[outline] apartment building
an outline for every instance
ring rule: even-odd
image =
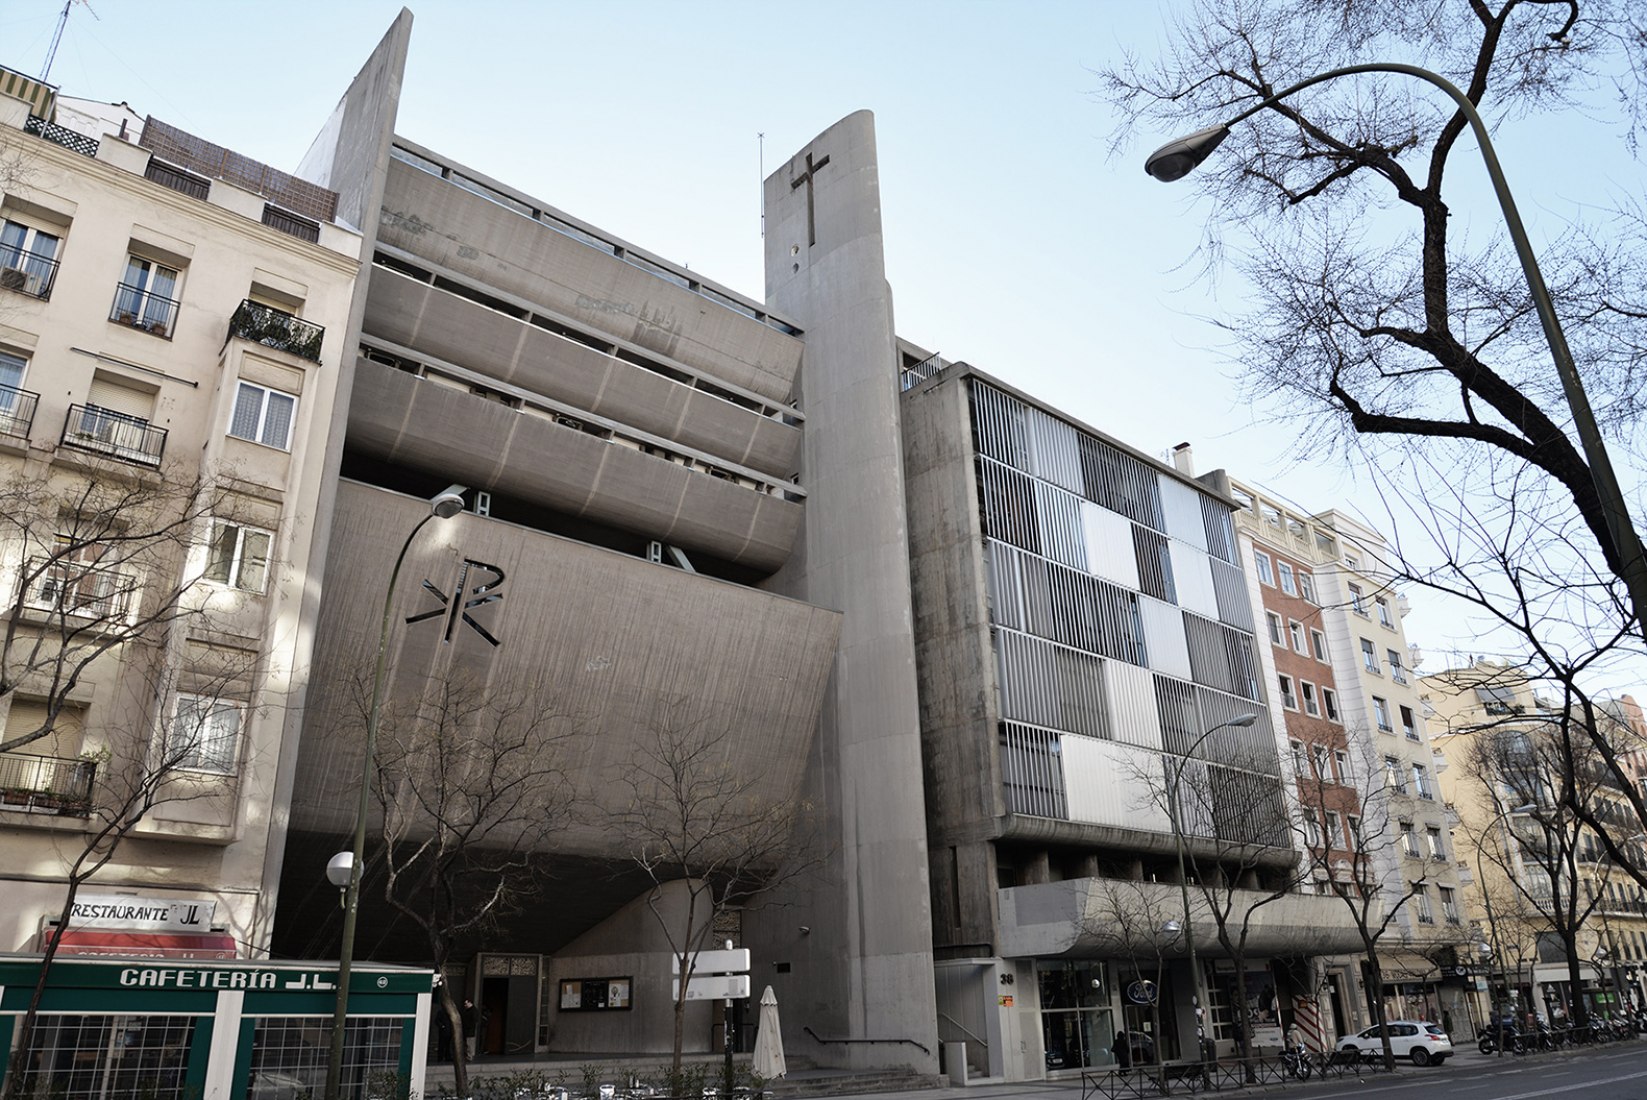
[[[1418,660],[1402,629],[1406,600],[1393,586],[1392,552],[1380,534],[1340,510],[1309,514],[1256,486],[1237,485],[1240,529],[1252,539],[1252,573],[1265,604],[1265,628],[1276,685],[1295,705],[1283,708],[1296,743],[1306,832],[1321,836],[1329,867],[1317,865],[1315,889],[1375,889],[1396,913],[1379,946],[1384,989],[1364,989],[1355,958],[1338,959],[1331,968],[1333,1025],[1342,1034],[1371,1015],[1369,997],[1382,995],[1386,1016],[1469,1023],[1473,942],[1462,905],[1460,873],[1451,835],[1455,822],[1440,793],[1437,779],[1447,762],[1430,747],[1413,668]],[[1346,992],[1358,987],[1360,1004]]]
[[[1491,998],[1499,1005],[1554,1018],[1571,1015],[1579,999],[1590,1013],[1610,1014],[1642,1003],[1641,975],[1647,959],[1647,893],[1613,865],[1597,836],[1556,805],[1561,714],[1536,694],[1523,668],[1478,658],[1469,664],[1423,677],[1422,687],[1432,718],[1436,747],[1452,762],[1443,777],[1443,793],[1461,817],[1460,854],[1475,872],[1467,894],[1483,943]],[[1593,807],[1599,819],[1625,823],[1635,818],[1623,792],[1600,766],[1581,767],[1575,771],[1574,796]],[[1627,752],[1639,745],[1638,710],[1627,695],[1610,707],[1618,744]],[[1572,932],[1572,951],[1562,933]],[[1640,838],[1624,842],[1639,849]]]
[[[0,573],[5,579],[4,753],[0,761],[0,876],[8,900],[0,915],[0,949],[39,951],[65,908],[70,877],[84,877],[60,952],[206,958],[252,956],[268,951],[284,841],[277,793],[296,756],[285,717],[310,670],[310,634],[301,624],[328,428],[334,411],[360,238],[332,218],[335,195],[123,107],[66,99],[54,87],[6,70],[0,83],[0,477]]]

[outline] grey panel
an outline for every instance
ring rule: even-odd
[[[793,474],[802,430],[704,392],[395,272],[380,267],[372,273],[365,325],[367,334],[414,349],[543,396],[780,478]]]
[[[445,268],[556,311],[583,326],[675,358],[718,378],[785,403],[792,397],[801,357],[802,342],[706,299],[425,172],[393,160],[385,195],[379,237],[383,242],[427,258]]]
[[[475,396],[444,387],[373,362],[359,362],[349,421],[350,443],[366,453],[439,473],[445,478],[531,500],[758,569],[776,570],[789,556],[800,520],[801,504],[709,476]]]

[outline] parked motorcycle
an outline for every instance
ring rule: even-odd
[[[1301,1081],[1309,1080],[1313,1067],[1307,1050],[1302,1042],[1295,1042],[1283,1048],[1280,1059],[1287,1074]]]

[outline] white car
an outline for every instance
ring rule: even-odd
[[[1422,1021],[1396,1020],[1387,1022],[1393,1052],[1396,1058],[1409,1058],[1417,1067],[1443,1062],[1453,1054],[1453,1046],[1448,1035],[1439,1024]],[[1336,1048],[1339,1052],[1358,1053],[1364,1057],[1381,1057],[1383,1047],[1379,1027],[1375,1025],[1359,1033],[1343,1037],[1338,1042]]]

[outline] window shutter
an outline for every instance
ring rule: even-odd
[[[131,416],[147,421],[153,412],[153,395],[148,392],[124,385],[102,376],[94,377],[87,394],[86,403],[106,410]]]

